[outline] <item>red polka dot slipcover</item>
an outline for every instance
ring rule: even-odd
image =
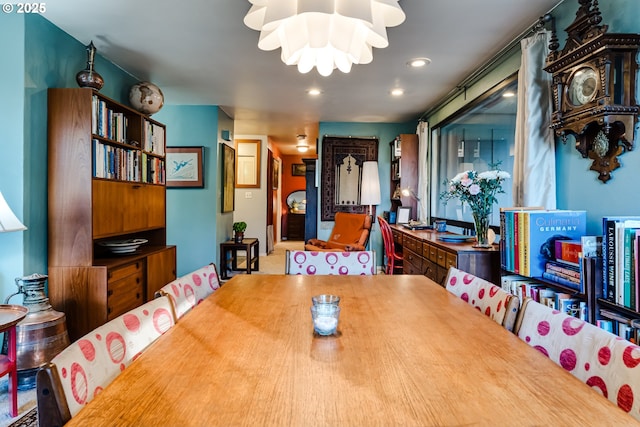
[[[450,266],[445,284],[446,289],[453,294],[459,297],[476,308],[499,324],[504,326],[509,332],[513,330],[519,307],[519,299],[514,295],[508,293],[499,287],[487,281]]]
[[[329,252],[307,251],[287,251],[286,258],[286,274],[299,275],[374,275],[376,272],[375,251],[370,251]]]
[[[210,264],[184,276],[180,277],[161,288],[160,294],[166,293],[171,299],[175,309],[177,318],[181,317],[220,287],[220,283],[216,268],[214,264]]]
[[[640,347],[594,325],[528,299],[522,308],[523,312],[520,326],[517,332],[518,337],[568,371],[597,392],[637,419],[640,418]]]
[[[92,331],[65,349],[52,360],[58,373],[71,416],[73,416],[99,393],[149,345],[175,324],[171,304],[167,296],[153,300],[114,319]]]

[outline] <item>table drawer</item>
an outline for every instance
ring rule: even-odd
[[[428,245],[428,259],[435,263],[437,263],[438,259],[438,250],[435,246],[431,245]]]
[[[424,260],[423,261],[423,274],[428,278],[434,281],[438,282],[437,277],[438,279],[438,268],[437,264],[430,260],[426,259]]]
[[[403,252],[403,269],[405,274],[417,274],[415,275],[423,274],[422,265],[423,261],[422,257],[411,251],[405,249]]]
[[[442,267],[446,267],[446,258],[447,252],[442,249],[437,249],[437,254],[436,261],[437,265],[441,266]]]
[[[396,244],[401,245],[403,244],[403,235],[402,233],[395,230],[392,230],[393,239]]]
[[[403,247],[408,249],[412,251],[417,254],[422,252],[422,241],[419,240],[412,237],[408,236],[405,235],[403,241]]]
[[[124,266],[112,269],[109,270],[108,275],[108,281],[110,282],[119,280],[134,274],[139,274],[143,270],[142,265],[142,260],[134,263],[128,264]]]
[[[445,258],[445,268],[447,271],[449,267],[457,267],[457,257],[455,254],[447,252]]]
[[[139,274],[132,275],[123,279],[109,283],[107,293],[107,319],[110,320],[130,310],[139,306],[143,303],[143,275],[141,271]]]

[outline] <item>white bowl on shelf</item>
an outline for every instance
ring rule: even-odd
[[[149,241],[146,239],[128,239],[126,240],[118,240],[99,242],[99,246],[100,245],[108,249],[111,253],[116,254],[128,254],[133,253],[143,244],[147,243]]]

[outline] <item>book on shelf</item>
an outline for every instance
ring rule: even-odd
[[[506,262],[506,270],[530,277],[542,277],[547,261],[556,261],[556,241],[561,240],[579,240],[586,232],[586,212],[573,210],[554,210],[529,209],[521,210],[505,211],[504,219],[505,225],[505,243],[504,248],[506,261],[513,257],[514,263]]]
[[[555,258],[557,261],[578,266],[579,264],[579,258],[582,251],[582,244],[580,240],[556,240],[555,245]]]
[[[602,297],[611,302],[631,308],[632,305],[637,307],[636,274],[636,255],[638,248],[636,234],[640,226],[640,216],[607,216],[602,219],[603,228],[602,249],[603,256],[602,271],[603,278],[602,287]],[[632,232],[626,230],[637,230]]]
[[[542,278],[562,285],[568,287],[582,293],[585,291],[581,288],[581,283],[579,279],[576,279],[564,277],[556,273],[552,272],[544,271],[542,274]]]

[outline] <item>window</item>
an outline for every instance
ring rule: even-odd
[[[472,169],[482,172],[492,169],[492,165],[499,163],[500,169],[512,174],[514,157],[514,144],[517,98],[517,76],[513,76],[497,86],[468,108],[440,126],[434,128],[432,135],[434,153],[432,166],[437,182],[437,192],[433,196],[433,217],[446,219],[450,224],[473,229],[473,221],[470,208],[454,198],[445,205],[439,198],[439,194],[446,190],[445,181],[464,171]],[[512,180],[507,180],[503,187],[505,194],[497,194],[498,206],[512,206]],[[499,226],[499,214],[497,206],[491,217],[491,226]]]

